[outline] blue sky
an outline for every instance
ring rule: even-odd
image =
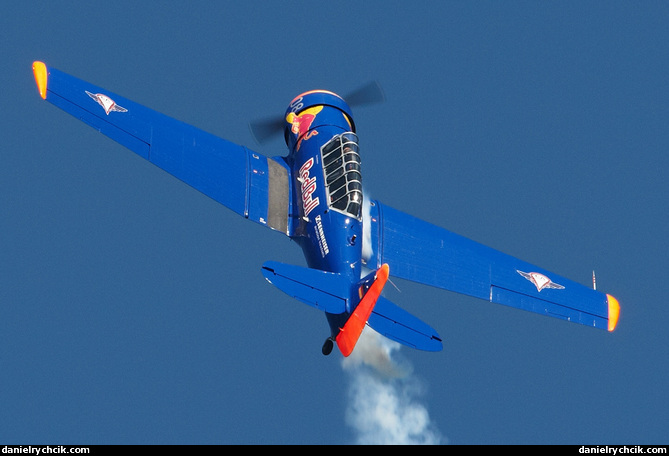
[[[669,419],[669,311],[664,294],[667,263],[669,113],[666,81],[669,8],[665,2],[570,1],[550,2],[319,2],[25,2],[17,2],[0,16],[2,165],[0,174],[0,444],[233,443],[328,444],[384,441],[384,429],[362,405],[382,396],[396,401],[383,410],[414,441],[462,444],[666,444]],[[438,354],[392,348],[391,355],[406,374],[400,378],[380,378],[361,368],[343,367],[339,353],[324,358],[319,349],[329,330],[322,314],[289,298],[264,281],[259,268],[266,259],[304,265],[299,248],[283,236],[246,221],[38,98],[30,66],[36,59],[268,156],[285,154],[281,140],[259,147],[249,134],[248,121],[283,111],[294,95],[319,87],[343,93],[376,78],[386,90],[386,104],[355,110],[366,191],[384,203],[588,285],[596,269],[598,288],[616,296],[623,306],[617,331],[611,334],[398,280],[388,298],[435,326],[445,343]]]

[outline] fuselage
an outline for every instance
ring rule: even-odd
[[[309,267],[339,274],[346,277],[351,284],[349,302],[353,304],[344,315],[327,314],[331,329],[336,333],[360,299],[358,288],[362,270],[362,252],[363,230],[362,205],[363,201],[361,165],[357,138],[347,105],[337,95],[326,92],[318,91],[301,95],[293,101],[286,115],[286,140],[291,152],[287,160],[293,173],[293,238],[301,247]],[[307,104],[311,97],[312,102],[321,104]]]
[[[360,184],[359,157],[356,144],[352,142],[355,135],[343,132],[327,127],[311,130],[319,134],[303,144],[295,156],[295,169],[297,173],[294,183],[297,200],[299,219],[296,239],[300,244],[310,267],[337,273],[350,277],[352,282],[360,279],[362,243],[362,226],[361,217],[362,189],[348,189]],[[344,161],[346,157],[357,162],[352,164]],[[346,152],[342,152],[342,141],[346,144]],[[317,141],[327,136],[331,136],[328,141]],[[329,154],[321,153],[333,149]],[[346,206],[354,206],[349,211]],[[355,147],[355,151],[351,151],[351,146]],[[352,198],[357,198],[352,202],[348,201]]]

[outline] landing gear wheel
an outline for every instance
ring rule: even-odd
[[[327,356],[328,355],[332,352],[333,348],[333,341],[331,337],[330,337],[328,338],[327,338],[323,345],[322,350],[323,355]]]

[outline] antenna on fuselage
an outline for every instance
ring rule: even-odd
[[[389,278],[388,281],[397,291],[401,293],[401,291],[399,287]]]

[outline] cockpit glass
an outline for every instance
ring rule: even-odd
[[[334,137],[321,148],[321,153],[326,185],[326,190],[328,197],[328,207],[360,219],[363,199],[360,166],[360,159],[357,136],[351,132],[347,132]]]

